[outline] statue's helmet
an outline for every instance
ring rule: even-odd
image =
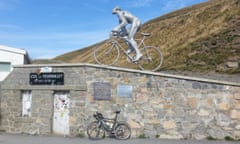
[[[116,12],[121,10],[121,8],[117,6],[113,8],[112,13],[112,14],[116,14]]]

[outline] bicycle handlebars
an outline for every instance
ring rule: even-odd
[[[93,118],[94,116],[97,120],[101,120],[104,119],[104,115],[103,117],[102,113],[96,112],[97,113],[93,114]],[[116,115],[120,114],[121,111],[116,111],[114,112]]]

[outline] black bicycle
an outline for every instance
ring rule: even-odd
[[[123,140],[129,139],[131,136],[131,130],[127,123],[118,121],[118,114],[120,114],[120,111],[115,111],[115,117],[112,119],[108,118],[104,118],[102,114],[98,112],[92,116],[98,121],[91,122],[88,126],[87,129],[87,134],[89,138],[89,139],[96,140],[102,139],[106,137],[105,136],[106,132],[109,136],[112,136],[116,138],[116,139]]]

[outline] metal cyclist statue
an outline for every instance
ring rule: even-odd
[[[117,15],[119,20],[119,25],[113,28],[112,32],[116,32],[123,31],[126,33],[126,40],[129,48],[128,49],[127,53],[131,53],[134,49],[136,53],[136,55],[134,61],[138,61],[142,56],[142,55],[139,49],[138,48],[137,44],[135,40],[135,36],[136,32],[140,29],[141,25],[139,18],[138,18],[132,14],[130,12],[121,10],[121,8],[117,6],[113,8],[112,13]],[[130,24],[132,25],[128,28],[130,29],[126,29],[126,27],[129,23]]]
[[[103,65],[107,65],[111,66],[116,64],[121,56],[126,56],[127,58],[127,62],[136,65],[142,70],[157,71],[161,66],[163,62],[163,57],[161,52],[160,49],[154,46],[146,45],[144,41],[146,38],[150,36],[150,34],[141,32],[142,38],[138,38],[136,42],[135,40],[135,36],[136,32],[140,29],[141,24],[140,20],[129,12],[125,11],[122,11],[119,7],[115,7],[114,9],[113,7],[112,13],[117,15],[119,20],[119,25],[118,25],[111,30],[110,35],[110,39],[105,41],[105,42],[94,47],[94,58],[97,63],[98,64]],[[126,64],[125,61],[120,61],[117,65],[121,66]],[[125,42],[128,46],[128,50],[124,49],[126,45],[121,42]],[[135,51],[135,53],[133,54],[129,54],[133,51]]]

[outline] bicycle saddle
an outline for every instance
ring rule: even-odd
[[[118,114],[122,111],[116,111],[114,113]]]
[[[150,36],[150,34],[148,33],[140,33],[144,36]]]

